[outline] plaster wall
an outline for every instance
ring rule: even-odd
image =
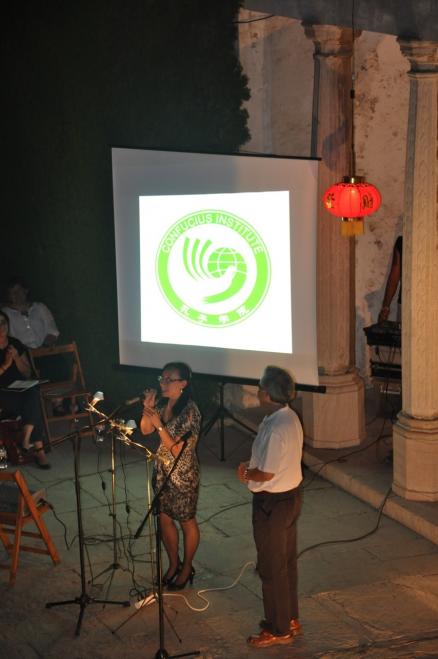
[[[376,33],[364,32],[356,43],[356,63],[357,79],[355,108],[357,169],[380,189],[382,196],[382,205],[378,212],[365,221],[365,234],[356,239],[356,363],[362,374],[367,375],[370,356],[363,329],[377,320],[391,263],[393,244],[402,231],[402,223],[409,93],[408,62],[402,55],[395,37]],[[395,296],[391,309],[390,320],[397,320],[397,304]]]
[[[369,379],[369,349],[366,344],[363,328],[375,322],[380,308],[390,264],[394,241],[401,231],[408,108],[409,81],[406,73],[409,67],[401,52],[394,36],[364,31],[355,43],[356,98],[355,107],[357,174],[363,174],[381,190],[383,202],[381,209],[370,219],[365,220],[365,235],[356,238],[356,364],[364,378]],[[260,21],[240,24],[240,58],[245,73],[248,77],[251,96],[246,105],[249,115],[250,140],[244,150],[281,155],[310,156],[313,85],[313,44],[305,35],[300,21],[279,16]],[[255,12],[241,11],[241,20],[263,16]],[[396,305],[395,300],[390,318],[395,319]],[[336,221],[328,214],[327,221]]]

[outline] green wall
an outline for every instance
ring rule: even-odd
[[[239,0],[146,0],[140,1],[93,0],[64,3],[51,1],[43,2],[16,1],[3,10],[3,136],[4,153],[1,279],[17,273],[27,278],[34,299],[45,301],[54,314],[64,340],[77,339],[89,389],[102,388],[110,399],[117,402],[138,392],[151,378],[147,373],[118,368],[116,289],[110,145],[122,146],[234,152],[249,138],[242,102],[249,95],[237,56],[235,23]]]

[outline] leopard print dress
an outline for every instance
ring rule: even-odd
[[[159,510],[177,521],[187,521],[195,517],[196,513],[199,489],[200,475],[199,463],[196,452],[196,447],[199,436],[201,424],[201,415],[195,402],[190,400],[178,416],[167,422],[166,429],[170,436],[176,441],[189,432],[191,433],[175,468],[160,495]],[[161,488],[176,459],[164,445],[161,443],[156,453],[157,457],[155,464],[153,481],[155,492]],[[165,403],[157,405],[157,410],[161,417]]]

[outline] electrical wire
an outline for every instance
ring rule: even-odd
[[[146,595],[151,589],[139,583],[135,574],[135,568],[136,562],[149,562],[140,560],[132,551],[132,543],[134,539],[129,520],[131,509],[129,505],[126,473],[125,469],[126,465],[124,454],[120,446],[120,461],[125,497],[124,501],[127,514],[127,522],[128,534],[123,533],[122,525],[116,519],[119,530],[118,542],[120,542],[122,552],[126,559],[128,566],[126,570],[130,573],[132,581],[132,587],[129,592],[130,597],[136,596],[138,600],[147,599]],[[251,565],[255,565],[252,560],[243,565],[238,575],[231,584],[222,587],[208,588],[197,591],[196,595],[206,603],[201,607],[194,607],[183,594],[177,593],[164,593],[164,597],[179,597],[183,599],[189,609],[195,612],[204,612],[211,604],[204,594],[209,592],[224,591],[234,588],[240,580],[247,568]],[[352,538],[324,541],[305,548],[298,554],[297,559],[309,551],[316,548],[332,544],[356,542],[369,536],[376,532],[379,527],[385,504],[392,490],[389,488],[378,510],[377,522],[371,530],[359,536]],[[84,541],[86,554],[91,577],[90,583],[95,586],[92,568],[88,547],[113,541],[112,535],[103,534],[99,536],[85,536]],[[338,461],[367,449],[381,439],[387,418],[385,419],[377,439],[363,447],[356,449],[334,459],[322,463],[317,472],[313,473],[311,481],[301,487],[307,488],[315,478],[327,464]],[[54,514],[55,518],[62,526],[64,530],[64,540],[69,551],[76,539],[77,535],[69,542],[67,526],[57,514],[52,504],[46,501]],[[199,524],[205,524],[215,517],[232,509],[250,504],[250,500],[222,508],[203,520]],[[106,484],[102,475],[105,470],[100,470],[100,462],[101,452],[98,450],[98,458],[97,471],[92,473],[100,476],[107,506],[111,510],[110,502],[106,491]]]
[[[223,508],[218,511],[217,511],[207,518],[199,522],[198,525],[201,525],[209,521],[218,515],[219,515],[229,510],[239,507],[243,506],[248,505],[251,503],[251,499],[247,501],[236,504],[231,505],[225,508]]]
[[[392,491],[392,485],[386,493],[379,507],[378,512],[377,520],[373,528],[369,531],[359,536],[352,538],[346,539],[330,540],[321,542],[307,547],[297,554],[297,558],[299,558],[306,553],[311,550],[316,548],[333,544],[348,543],[355,542],[366,538],[370,536],[375,533],[378,529],[383,512],[384,507],[388,498]]]
[[[209,592],[214,592],[225,591],[234,588],[240,580],[243,574],[248,567],[252,565],[256,567],[254,561],[249,561],[244,564],[235,580],[231,584],[227,586],[210,588],[200,590],[195,593],[200,599],[205,601],[206,605],[201,608],[194,607],[188,600],[185,596],[178,593],[163,593],[164,597],[178,597],[183,599],[189,609],[195,612],[203,612],[209,608],[211,602],[202,594]]]
[[[362,452],[368,449],[385,437],[391,435],[383,435],[383,431],[387,421],[384,417],[382,427],[377,437],[371,442],[357,449],[348,452],[343,454],[343,455],[321,463],[316,471],[312,471],[312,476],[310,480],[302,485],[302,489],[307,489],[315,479],[321,472],[323,468],[329,464],[336,462],[340,462],[346,458],[351,456]],[[317,465],[304,465],[304,467],[310,470],[309,468]]]
[[[321,547],[334,544],[349,543],[360,541],[372,535],[378,530],[383,513],[384,507],[392,491],[391,486],[386,493],[378,509],[377,519],[372,529],[361,535],[351,538],[323,541],[307,547],[297,554],[297,560],[309,551]],[[249,561],[244,564],[235,580],[231,584],[227,586],[203,589],[196,592],[196,596],[207,603],[202,607],[196,607],[191,604],[185,596],[177,593],[164,593],[163,597],[177,597],[182,598],[189,609],[194,612],[203,612],[209,608],[210,602],[203,593],[225,591],[233,588],[238,584],[246,569],[252,565],[256,568],[256,564],[253,561]]]
[[[241,20],[233,21],[234,24],[247,24],[266,20],[272,18],[276,16],[275,14],[272,14],[264,16],[258,18],[243,20]]]

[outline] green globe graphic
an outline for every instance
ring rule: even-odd
[[[237,272],[246,275],[247,267],[245,260],[238,252],[233,249],[225,247],[223,247],[214,251],[210,256],[208,263],[208,272],[214,277],[220,277],[226,272],[229,267],[234,266]]]
[[[222,277],[231,266],[236,271],[231,282],[226,290],[215,295],[208,296],[203,300],[208,304],[223,301],[236,294],[242,287],[246,280],[247,266],[243,257],[235,250],[227,247],[223,247],[213,251],[209,258],[207,267],[210,275],[216,278]]]

